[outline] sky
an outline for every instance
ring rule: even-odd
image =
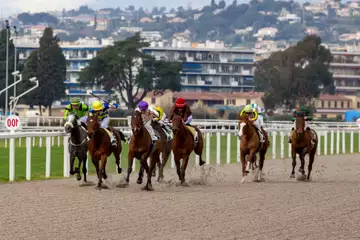
[[[143,0],[1,0],[0,11],[0,18],[5,18],[13,14],[24,12],[32,12],[49,11],[67,9],[75,9],[82,5],[88,5],[88,6],[96,9],[108,7],[117,7],[124,8],[129,5],[133,5],[137,8],[141,6],[150,10],[156,6],[160,7],[164,6],[169,9],[173,7],[183,6],[187,7],[189,3],[194,8],[195,8],[210,4],[211,0]],[[224,0],[229,4],[233,1],[231,0]],[[247,0],[238,0],[238,3],[246,1]],[[216,0],[217,3],[220,0]]]

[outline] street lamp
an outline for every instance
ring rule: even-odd
[[[15,80],[16,80],[16,77],[19,77],[19,80],[17,81],[14,81],[14,83],[10,85],[9,85],[0,91],[0,95],[5,91],[6,91],[10,88],[14,86],[20,82],[21,80],[22,82],[22,73],[21,75],[19,71],[16,71],[11,74],[14,76]]]
[[[11,101],[9,103],[10,108],[12,113],[15,109],[17,103],[20,98],[30,92],[36,89],[39,85],[39,80],[35,77],[33,77],[28,80],[33,83],[34,83],[35,81],[36,85],[24,92],[18,96],[17,97],[13,97]],[[13,107],[11,108],[11,104],[13,104]]]
[[[18,34],[16,26],[13,26],[14,32],[14,37],[13,41],[14,45],[14,70],[16,73],[17,67],[17,45],[16,47],[17,34]],[[16,85],[14,85],[14,97],[16,97]],[[14,74],[14,82],[16,81],[16,77]]]
[[[7,20],[5,20],[6,34],[6,80],[5,87],[6,91],[5,96],[5,116],[7,115],[8,109],[8,90],[7,92],[8,83],[9,59],[9,34],[10,28],[9,21]]]

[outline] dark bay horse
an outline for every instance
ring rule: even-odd
[[[82,163],[82,170],[84,177],[84,182],[87,182],[87,170],[86,166],[87,158],[88,147],[87,132],[81,125],[78,125],[78,119],[74,114],[70,114],[67,119],[67,121],[64,126],[66,133],[70,133],[69,144],[68,142],[69,147],[70,161],[70,174],[72,175],[77,174],[76,178],[79,182],[81,179],[80,168]],[[74,165],[75,158],[78,158],[78,167],[75,168],[75,170],[73,169]]]
[[[130,175],[132,171],[132,167],[134,158],[139,159],[141,164],[139,174],[137,181],[138,185],[142,183],[143,173],[145,169],[147,176],[147,181],[146,185],[141,189],[150,191],[153,190],[151,181],[152,173],[157,164],[160,160],[159,156],[161,151],[161,143],[159,139],[152,147],[152,141],[151,137],[149,133],[146,129],[142,118],[142,114],[138,111],[134,111],[131,117],[131,121],[132,135],[130,139],[130,143],[128,153],[128,167],[127,176],[125,180],[128,185],[129,181]],[[148,165],[147,160],[150,156],[150,168]]]
[[[173,133],[172,148],[174,156],[174,160],[176,165],[177,171],[181,184],[185,184],[185,173],[188,163],[191,152],[194,151],[198,155],[200,159],[199,164],[201,166],[206,162],[202,160],[203,140],[201,132],[197,127],[194,127],[198,134],[198,142],[195,146],[194,137],[193,135],[185,124],[181,116],[175,115],[172,121],[172,129]],[[183,159],[181,169],[180,166],[180,160]]]
[[[240,145],[240,154],[242,166],[242,170],[243,176],[241,182],[245,182],[245,177],[249,173],[250,165],[255,165],[256,159],[256,153],[259,153],[260,157],[259,164],[259,171],[257,177],[256,175],[258,181],[263,180],[262,174],[262,170],[264,165],[265,156],[268,148],[270,144],[266,133],[264,134],[264,129],[263,132],[266,141],[263,143],[260,142],[260,138],[255,127],[246,115],[240,116],[239,122],[240,140],[241,138]]]
[[[110,127],[117,140],[117,146],[112,146],[109,135],[105,130],[100,127],[100,123],[96,114],[89,116],[87,123],[88,129],[88,133],[90,140],[88,145],[88,149],[90,153],[94,166],[95,166],[98,178],[98,184],[97,186],[100,190],[102,182],[102,179],[106,180],[107,178],[106,169],[107,157],[113,153],[116,160],[117,168],[118,173],[120,174],[122,170],[120,166],[120,155],[122,150],[121,141],[126,139],[122,138],[120,132]],[[101,164],[98,163],[101,161]]]
[[[161,148],[160,146],[161,152],[161,160],[158,161],[159,172],[157,182],[159,182],[164,179],[163,171],[165,166],[166,166],[168,160],[171,153],[172,147],[172,140],[169,140],[165,132],[163,131],[165,131],[162,126],[158,122],[154,121],[151,124],[153,128],[160,136]],[[154,168],[153,177],[155,174],[155,172],[156,168]],[[159,153],[154,153],[157,154]]]
[[[305,114],[302,112],[297,112],[295,120],[295,129],[292,133],[292,144],[291,142],[292,150],[292,164],[293,168],[291,173],[290,178],[295,178],[296,154],[300,154],[299,155],[301,162],[301,164],[299,171],[305,178],[305,155],[309,153],[309,158],[308,173],[307,178],[309,181],[312,167],[314,161],[318,143],[318,138],[317,134],[313,129],[309,130],[305,129]],[[315,141],[313,144],[312,141],[313,137],[313,133],[315,137]]]

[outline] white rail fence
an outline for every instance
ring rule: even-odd
[[[52,129],[58,127],[62,127],[65,123],[62,117],[20,117],[22,125],[22,130],[39,129],[45,128]],[[193,119],[192,124],[200,126],[207,129],[216,129],[229,128],[233,129],[237,127],[238,122],[234,120],[212,119]],[[357,128],[356,122],[331,122],[317,121],[313,121],[312,127],[323,128]],[[291,127],[292,123],[291,121],[266,121],[265,123],[266,127],[271,128],[275,128],[282,129]],[[111,122],[114,126],[123,127],[128,127],[128,118],[111,118]],[[0,117],[0,120],[5,120],[5,117]],[[2,124],[2,130],[5,130],[5,126]],[[0,121],[4,124],[6,121]]]
[[[69,177],[69,165],[68,142],[69,136],[62,132],[19,132],[11,134],[0,134],[0,140],[5,140],[5,147],[9,147],[9,181],[15,181],[15,161],[17,152],[26,150],[26,171],[25,176],[26,180],[31,180],[32,176],[32,149],[41,147],[41,151],[45,150],[45,178],[51,178],[51,162],[55,160],[51,158],[52,147],[63,147],[63,154],[62,158],[63,164],[63,177]],[[235,135],[237,130],[222,130],[202,129],[204,136],[205,146],[203,154],[207,164],[227,164],[239,162],[240,150],[240,141]],[[317,130],[319,138],[319,145],[317,151],[317,155],[340,154],[352,154],[356,152],[360,152],[360,133],[359,129],[350,128],[346,129],[329,129]],[[283,159],[287,157],[291,157],[291,146],[288,142],[287,136],[290,132],[277,129],[267,129],[271,143],[266,159]],[[123,151],[122,156],[127,155],[127,147],[123,147]],[[170,165],[173,169],[175,166],[172,155]],[[123,157],[121,162],[127,161],[127,158]],[[195,164],[198,163],[198,157],[196,156]],[[25,149],[23,146],[23,139],[25,139]],[[9,146],[6,145],[9,139]],[[133,168],[135,169],[135,161],[134,162]],[[2,159],[1,162],[8,160]],[[129,134],[128,130],[125,134]]]

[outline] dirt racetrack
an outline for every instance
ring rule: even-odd
[[[203,175],[198,167],[191,169],[187,175],[191,187],[177,187],[174,168],[165,172],[165,179],[171,183],[154,184],[155,192],[142,192],[135,182],[137,173],[133,173],[130,186],[126,188],[115,188],[98,191],[92,186],[80,187],[76,179],[39,181],[5,184],[0,185],[0,240],[27,239],[47,240],[54,239],[127,239],[131,240],[146,239],[176,240],[227,239],[272,239],[276,240],[289,239],[328,239],[360,239],[360,162],[359,155],[316,157],[311,182],[298,182],[294,179],[289,179],[291,168],[291,160],[267,160],[264,169],[266,182],[257,183],[253,182],[241,183],[240,165],[235,164],[215,167],[206,166]],[[120,175],[113,175],[111,181],[115,182],[120,179]],[[91,175],[90,180],[95,181],[95,177]]]

